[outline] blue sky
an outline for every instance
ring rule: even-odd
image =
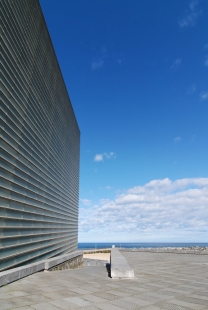
[[[40,0],[41,5],[61,69],[81,131],[80,204],[79,242],[174,242],[179,241],[208,242],[208,1],[154,0]]]

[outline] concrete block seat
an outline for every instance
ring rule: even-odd
[[[14,268],[1,272],[0,273],[0,287],[30,275],[37,272],[45,270],[47,271],[50,270],[60,270],[73,268],[82,264],[83,262],[83,251],[78,250],[73,252],[58,256],[48,259],[44,260],[34,263],[25,265],[20,267]]]
[[[45,261],[44,260],[35,263],[15,268],[10,269],[5,271],[0,272],[0,287],[25,277],[37,272],[44,270],[45,265]]]
[[[118,249],[114,248],[112,248],[111,253],[111,278],[134,278],[134,270],[123,256]]]
[[[78,266],[83,263],[83,251],[78,250],[67,254],[66,254],[58,256],[45,260],[45,270],[60,270],[74,268],[72,267]],[[73,261],[77,258],[79,258],[81,259],[70,266],[71,265],[67,263]]]

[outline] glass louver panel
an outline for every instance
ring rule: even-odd
[[[80,142],[80,132],[75,116],[63,79],[38,0],[1,0],[2,28],[2,53],[1,118],[1,161],[0,174],[1,178],[0,187],[0,271],[72,251],[77,249],[78,229],[79,160]]]

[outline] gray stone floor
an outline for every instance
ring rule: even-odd
[[[181,254],[159,253],[133,252],[122,252],[134,269],[136,278],[133,280],[114,280],[108,277],[108,272],[104,266],[92,266],[71,270],[44,272],[40,272],[0,288],[0,310],[12,309],[27,310],[47,310],[70,309],[96,310],[99,309],[107,310],[128,309],[144,309],[149,310],[170,309],[168,310],[208,309],[208,255]]]

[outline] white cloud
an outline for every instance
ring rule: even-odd
[[[208,91],[204,91],[200,93],[200,100],[205,101],[203,100],[208,100]]]
[[[171,70],[172,70],[176,71],[181,64],[182,61],[181,58],[177,58],[174,62],[172,66],[171,65]]]
[[[110,190],[112,189],[112,187],[108,185],[105,187],[105,189]]]
[[[181,137],[177,137],[175,138],[174,139],[174,143],[177,143],[181,141],[182,140]]]
[[[175,65],[177,65],[181,64],[181,59],[179,58],[178,57],[175,61]]]
[[[101,205],[104,205],[110,202],[110,200],[108,199],[101,199],[100,202]]]
[[[111,238],[111,242],[124,236],[126,240],[130,242],[134,240],[155,240],[156,236],[163,238],[174,236],[185,236],[185,238],[200,236],[207,240],[208,236],[208,178],[195,178],[179,179],[174,182],[167,178],[160,180],[153,180],[143,186],[137,186],[122,193],[113,200],[103,200],[92,208],[87,210],[80,208],[79,231],[86,235],[97,236],[99,235],[102,240]]]
[[[94,161],[99,162],[99,161],[103,161],[103,154],[96,154],[94,158]]]
[[[106,153],[107,152],[103,153],[104,157],[108,158],[106,159],[115,158],[115,153],[114,152]]]
[[[182,28],[190,26],[194,26],[198,17],[202,12],[201,9],[199,12],[197,9],[198,1],[191,1],[190,6],[189,4],[189,9],[185,17],[178,22],[180,28]]]
[[[81,202],[86,206],[90,206],[92,201],[87,199],[80,199]]]
[[[94,161],[99,162],[99,161],[103,161],[105,159],[103,158],[109,159],[116,158],[116,156],[114,152],[110,152],[110,153],[105,152],[101,154],[96,154],[94,158]]]
[[[104,65],[104,60],[106,59],[107,55],[107,50],[104,45],[101,49],[100,53],[99,51],[100,57],[96,57],[92,63],[91,67],[93,71],[101,69]]]
[[[103,66],[104,61],[101,59],[100,60],[96,60],[92,62],[92,68],[93,72],[95,70],[101,69]]]
[[[123,53],[122,53],[116,58],[116,62],[120,65],[124,62],[125,59]]]

